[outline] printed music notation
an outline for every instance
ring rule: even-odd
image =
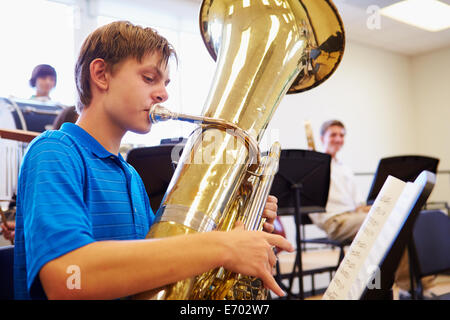
[[[374,277],[378,271],[378,267],[384,255],[390,247],[395,239],[396,235],[401,228],[420,192],[420,186],[410,182],[406,183],[390,175],[385,182],[370,210],[364,222],[356,236],[323,297],[324,300],[347,300],[360,299],[366,287],[370,287],[370,282]]]

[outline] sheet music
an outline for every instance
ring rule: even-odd
[[[364,289],[371,277],[378,264],[376,262],[380,259],[377,253],[387,251],[382,249],[386,247],[391,237],[392,230],[398,230],[398,220],[402,220],[402,214],[405,210],[413,193],[410,189],[414,188],[414,184],[410,183],[408,184],[392,176],[388,176],[360,229],[356,236],[323,297],[324,300],[332,300],[359,299],[362,293],[360,288]],[[405,185],[413,184],[413,187],[406,188]],[[379,232],[385,229],[389,230],[382,233]],[[383,227],[388,224],[387,228]],[[392,222],[393,226],[389,226]]]
[[[364,265],[360,272],[360,273],[352,288],[349,299],[359,299],[367,286],[370,289],[376,289],[376,280],[374,284],[369,284],[373,276],[378,277],[381,275],[373,272],[380,272],[378,268],[387,252],[394,242],[403,225],[408,217],[421,191],[421,185],[410,182],[407,182],[405,187],[396,204],[392,213],[390,214],[369,253]]]

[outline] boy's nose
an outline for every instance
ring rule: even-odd
[[[165,87],[160,90],[158,90],[155,94],[155,99],[159,102],[163,102],[167,100],[168,98],[168,94],[166,89]]]

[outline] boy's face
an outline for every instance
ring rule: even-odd
[[[50,75],[46,75],[46,76],[36,78],[36,91],[41,95],[48,96],[51,90],[55,87],[56,81],[55,77]]]
[[[325,149],[325,152],[334,156],[338,152],[339,152],[342,147],[344,144],[345,133],[345,129],[340,126],[334,125],[328,128],[325,133],[321,138],[323,144]]]
[[[169,76],[169,68],[159,64],[160,60],[160,54],[154,54],[145,56],[140,63],[133,58],[129,58],[120,63],[113,68],[114,72],[108,72],[110,79],[106,98],[105,109],[107,113],[116,125],[125,131],[132,131],[138,133],[148,133],[151,127],[151,123],[149,117],[149,110],[152,105],[166,101],[168,98],[166,87],[170,81]]]

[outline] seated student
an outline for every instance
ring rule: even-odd
[[[47,64],[40,64],[35,67],[32,72],[32,75],[29,81],[30,86],[36,89],[36,93],[30,97],[32,99],[39,100],[45,102],[51,100],[50,95],[51,90],[56,86],[57,76],[55,69],[51,66]]]
[[[325,231],[330,239],[341,241],[353,240],[363,223],[370,209],[365,203],[357,187],[354,175],[351,169],[345,165],[337,158],[337,153],[343,148],[346,132],[344,124],[338,120],[330,120],[323,123],[320,130],[322,143],[326,153],[330,154],[332,158],[331,162],[330,183],[329,195],[325,213],[309,214],[311,220],[320,228]],[[407,252],[405,251],[401,259],[395,275],[395,283],[399,288],[402,297],[407,297],[410,289],[409,264]],[[425,290],[425,295],[429,295],[429,290],[432,286],[434,281],[434,276],[422,278],[422,283]]]
[[[79,99],[77,106],[80,116],[76,124],[64,123],[59,131],[46,131],[31,143],[23,161],[18,184],[14,285],[17,299],[39,298],[60,299],[115,299],[132,295],[191,277],[220,266],[232,271],[261,278],[267,288],[279,295],[285,294],[273,278],[272,269],[276,261],[273,246],[293,251],[292,245],[282,237],[271,233],[277,209],[276,198],[269,197],[263,215],[268,219],[263,231],[245,231],[241,223],[229,232],[216,231],[151,240],[144,239],[155,219],[143,183],[138,174],[119,154],[120,141],[128,130],[144,134],[150,131],[149,106],[168,100],[166,87],[169,82],[168,60],[176,54],[167,40],[150,28],[144,28],[122,21],[102,26],[89,35],[82,46],[75,69],[75,76]],[[67,287],[68,271],[74,266],[80,271],[81,287],[73,289]]]
[[[338,159],[337,154],[343,147],[346,133],[344,125],[341,121],[335,120],[330,120],[323,123],[320,130],[321,137],[321,141],[324,147],[324,152],[331,155],[330,182],[329,194],[325,213],[309,214],[311,220],[319,227],[325,231],[330,239],[341,241],[351,240],[355,237],[371,206],[366,206],[364,201],[358,188],[352,170]]]

